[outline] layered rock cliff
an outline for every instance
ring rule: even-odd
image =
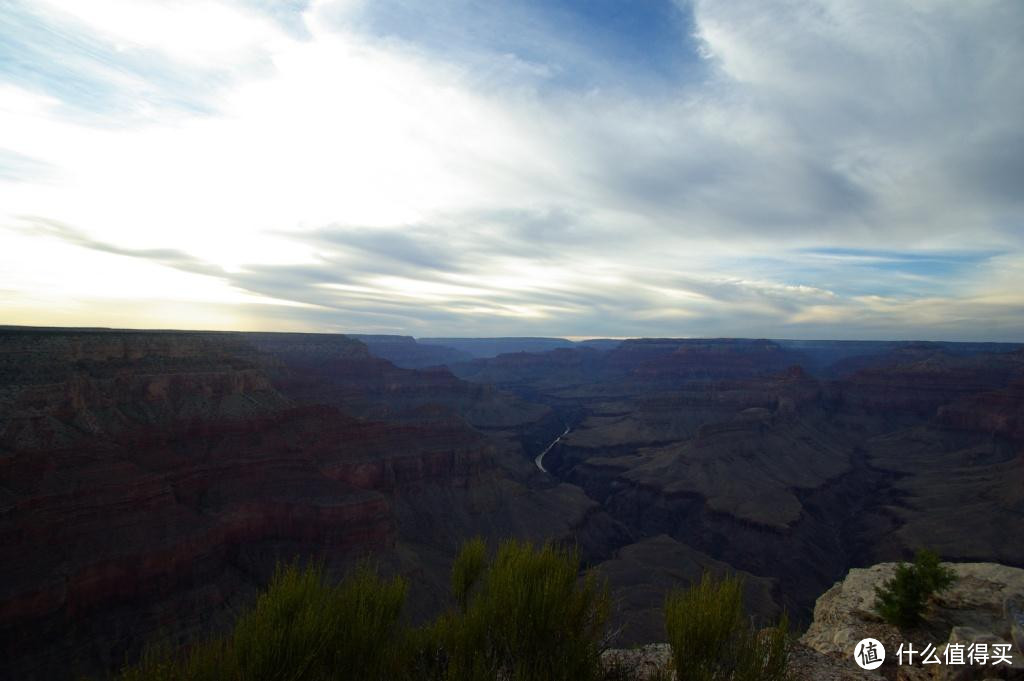
[[[157,638],[176,645],[224,625],[265,583],[278,560],[317,559],[339,575],[356,558],[371,551],[385,570],[402,572],[425,587],[426,598],[411,606],[425,613],[436,607],[454,550],[468,535],[574,539],[598,553],[619,530],[580,489],[540,479],[519,441],[533,430],[549,428],[550,410],[455,378],[446,371],[404,371],[370,355],[361,343],[344,337],[309,334],[241,334],[13,329],[0,332],[0,647],[5,661],[0,678],[68,678],[112,670]]]
[[[922,545],[959,560],[995,560],[1024,566],[1023,544],[1004,538],[1024,535],[1024,441],[1019,438],[1021,352],[1001,347],[910,343],[862,344],[830,350],[826,343],[782,345],[769,341],[651,339],[625,342],[607,354],[563,349],[538,355],[506,355],[455,369],[473,380],[490,380],[579,414],[570,432],[545,457],[545,466],[557,476],[581,487],[640,539],[664,535],[708,557],[773,582],[773,598],[800,622],[808,621],[813,600],[851,567],[904,557]],[[847,368],[834,370],[821,362],[831,356]],[[818,376],[797,367],[809,358]]]
[[[140,644],[141,635],[165,627],[178,634],[214,625],[235,598],[244,598],[258,583],[249,576],[251,553],[293,545],[309,552],[384,549],[395,542],[395,527],[388,499],[350,473],[352,462],[366,456],[366,441],[380,448],[381,433],[366,433],[368,426],[329,409],[301,407],[274,389],[259,365],[256,351],[236,335],[110,332],[25,332],[2,333],[0,351],[4,390],[0,403],[0,585],[0,629],[7,672],[19,678],[51,677],[118,665],[125,652]],[[300,439],[313,434],[321,447],[303,447]]]
[[[350,336],[365,344],[373,356],[387,360],[397,367],[415,369],[447,365],[471,360],[473,356],[469,353],[442,345],[420,343],[414,338],[410,336],[384,335],[370,335],[361,334]]]
[[[336,575],[359,556],[372,551],[383,568],[414,580],[412,616],[428,615],[443,605],[449,563],[461,540],[478,534],[495,541],[506,536],[578,543],[586,561],[607,575],[617,594],[615,620],[623,645],[660,638],[660,609],[665,590],[687,584],[705,570],[745,574],[751,611],[767,618],[786,608],[798,624],[809,622],[814,600],[850,568],[900,558],[923,545],[953,559],[994,561],[1023,566],[1024,494],[1023,354],[899,343],[851,368],[851,351],[759,341],[653,339],[515,353],[431,370],[398,368],[350,337],[322,334],[143,332],[5,329],[0,334],[0,642],[7,665],[0,673],[21,679],[63,677],[112,669],[156,636],[176,645],[224,624],[264,583],[278,560],[321,558]],[[532,458],[569,428],[545,456],[545,474]],[[821,362],[835,355],[850,370],[832,371]]]

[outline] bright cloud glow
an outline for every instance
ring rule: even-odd
[[[91,33],[112,43],[117,52],[155,49],[183,62],[201,65],[213,60],[236,60],[246,52],[275,45],[281,41],[281,36],[268,19],[222,2],[198,0],[175,3],[139,2],[132,0],[91,0],[84,2],[73,0],[42,0],[37,6],[58,19],[68,17],[78,21]]]
[[[1015,84],[1024,64],[1024,7],[1012,1],[985,3],[863,1],[650,3],[626,25],[592,5],[521,0],[485,9],[457,0],[422,5],[401,0],[290,3],[38,0],[0,7],[0,28],[12,38],[0,55],[0,320],[10,323],[336,330],[443,335],[878,337],[1020,340],[1024,334],[1024,91]]]

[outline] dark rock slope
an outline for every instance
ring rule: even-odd
[[[352,335],[351,337],[363,342],[374,356],[384,359],[401,368],[423,368],[446,365],[470,360],[474,357],[470,353],[441,345],[420,343],[411,336],[385,335]]]
[[[364,345],[341,336],[159,332],[7,330],[0,335],[0,654],[4,657],[0,678],[66,678],[113,669],[157,637],[176,644],[226,624],[266,581],[278,560],[319,557],[338,573],[359,556],[373,551],[385,569],[406,573],[418,586],[414,610],[425,613],[438,606],[451,556],[461,539],[474,534],[577,540],[599,555],[623,531],[576,487],[547,480],[532,467],[520,444],[528,432],[556,427],[547,408],[458,380],[446,371],[405,371],[369,355]]]
[[[280,560],[319,558],[337,576],[362,554],[373,553],[383,570],[405,574],[413,583],[412,616],[426,616],[445,603],[447,570],[460,541],[474,535],[574,541],[615,588],[615,618],[623,645],[661,638],[660,607],[666,589],[687,584],[705,570],[743,572],[751,611],[767,618],[784,609],[806,624],[815,599],[851,568],[907,557],[914,548],[928,545],[947,559],[1024,563],[1024,351],[916,343],[844,346],[749,340],[646,339],[604,344],[541,343],[549,352],[518,352],[430,369],[399,368],[351,337],[320,334],[149,332],[0,329],[0,656],[0,678],[69,678],[111,670],[156,638],[178,645],[223,626],[251,599]],[[571,430],[545,455],[543,474],[532,458],[567,428]]]
[[[613,351],[558,350],[540,355],[506,355],[456,367],[457,373],[473,380],[487,380],[579,415],[571,430],[545,458],[546,469],[582,488],[639,538],[666,536],[705,556],[773,582],[773,598],[800,622],[807,622],[814,599],[850,568],[908,556],[915,547],[929,546],[951,559],[992,560],[1024,566],[1024,410],[1024,352],[984,352],[989,346],[963,349],[927,344],[884,344],[874,356],[869,345],[857,348],[866,358],[856,370],[821,368],[818,378],[800,368],[807,358],[798,343],[784,347],[771,341],[649,339],[625,342]],[[644,571],[635,567],[633,584],[622,574],[617,580],[634,594],[643,594]],[[641,550],[630,561],[647,561],[656,573],[657,561]],[[652,594],[639,611],[655,611],[659,596]],[[651,631],[658,623],[650,618],[635,628]],[[846,347],[837,361],[852,363]],[[828,354],[818,347],[815,362]]]

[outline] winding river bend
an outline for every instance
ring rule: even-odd
[[[570,432],[571,428],[572,427],[567,424],[563,433],[553,440],[535,459],[535,464],[541,472],[548,473],[547,469],[544,467],[543,462],[544,457],[558,442]]]

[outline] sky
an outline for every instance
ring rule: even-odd
[[[1015,0],[315,0],[5,0],[0,3],[0,324],[389,333],[422,336],[707,336],[1024,341],[1024,2]]]

